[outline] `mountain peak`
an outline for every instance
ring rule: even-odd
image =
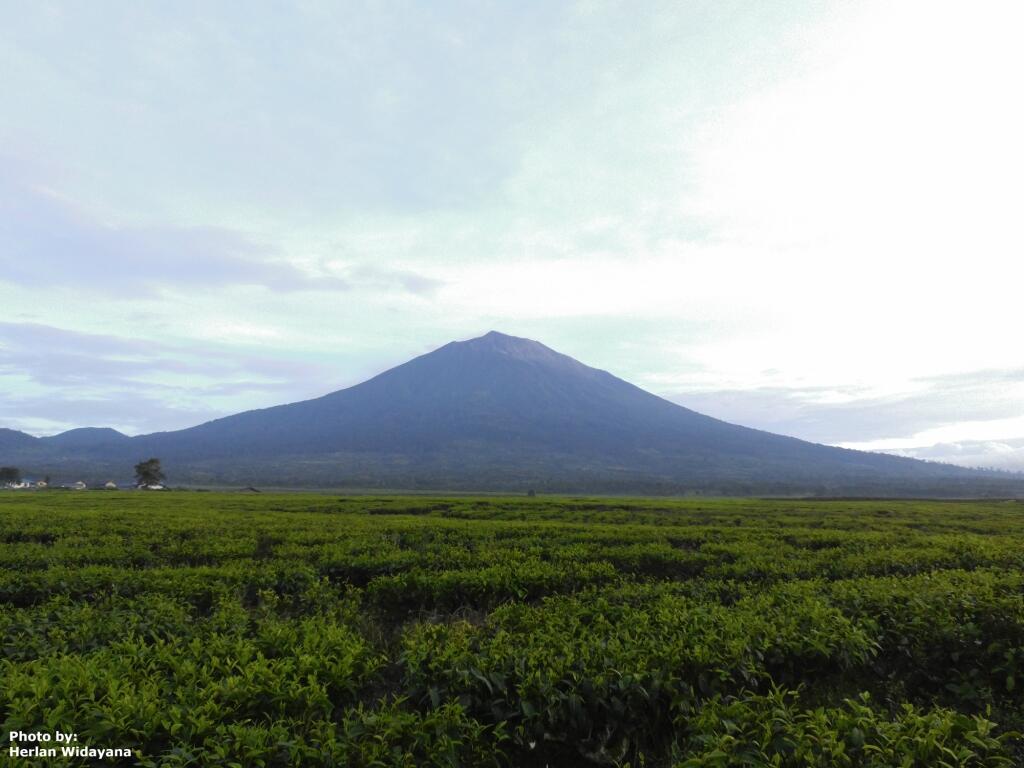
[[[480,346],[503,347],[519,343],[530,344],[541,346],[539,342],[534,341],[525,338],[508,335],[495,330],[491,330],[481,336],[461,342],[465,344]]]
[[[550,362],[560,361],[564,362],[572,359],[551,349],[540,342],[526,338],[513,336],[492,330],[481,336],[460,342],[454,342],[448,346],[461,350],[477,353],[496,354],[521,360],[545,361]]]

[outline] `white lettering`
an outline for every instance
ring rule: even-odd
[[[9,733],[8,740],[21,742],[24,741],[35,742],[52,740],[52,736],[50,733],[36,732],[31,732],[11,731]]]

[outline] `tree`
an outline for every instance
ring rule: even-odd
[[[134,469],[138,486],[144,486],[157,485],[161,484],[165,477],[159,458],[151,458],[135,465]]]
[[[22,475],[20,469],[16,467],[0,467],[0,484],[16,483],[20,483],[22,479]]]

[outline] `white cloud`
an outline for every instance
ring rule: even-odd
[[[955,422],[919,432],[910,436],[890,438],[860,442],[839,443],[843,447],[862,450],[895,451],[928,448],[943,444],[970,442],[991,442],[1018,438],[1024,435],[1024,416],[992,420]]]
[[[888,450],[887,452],[914,458],[956,464],[965,466],[991,468],[1024,473],[1024,438],[1005,441],[965,441],[949,443],[940,443],[930,446]]]

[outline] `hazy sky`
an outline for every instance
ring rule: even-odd
[[[1021,98],[1023,4],[1008,2],[493,2],[349,3],[67,2],[0,0],[0,425],[44,435],[75,426],[108,425],[132,433],[183,427],[226,413],[300,399],[347,386],[435,346],[495,329],[535,339],[710,415],[814,440],[1024,470],[1024,102]]]

